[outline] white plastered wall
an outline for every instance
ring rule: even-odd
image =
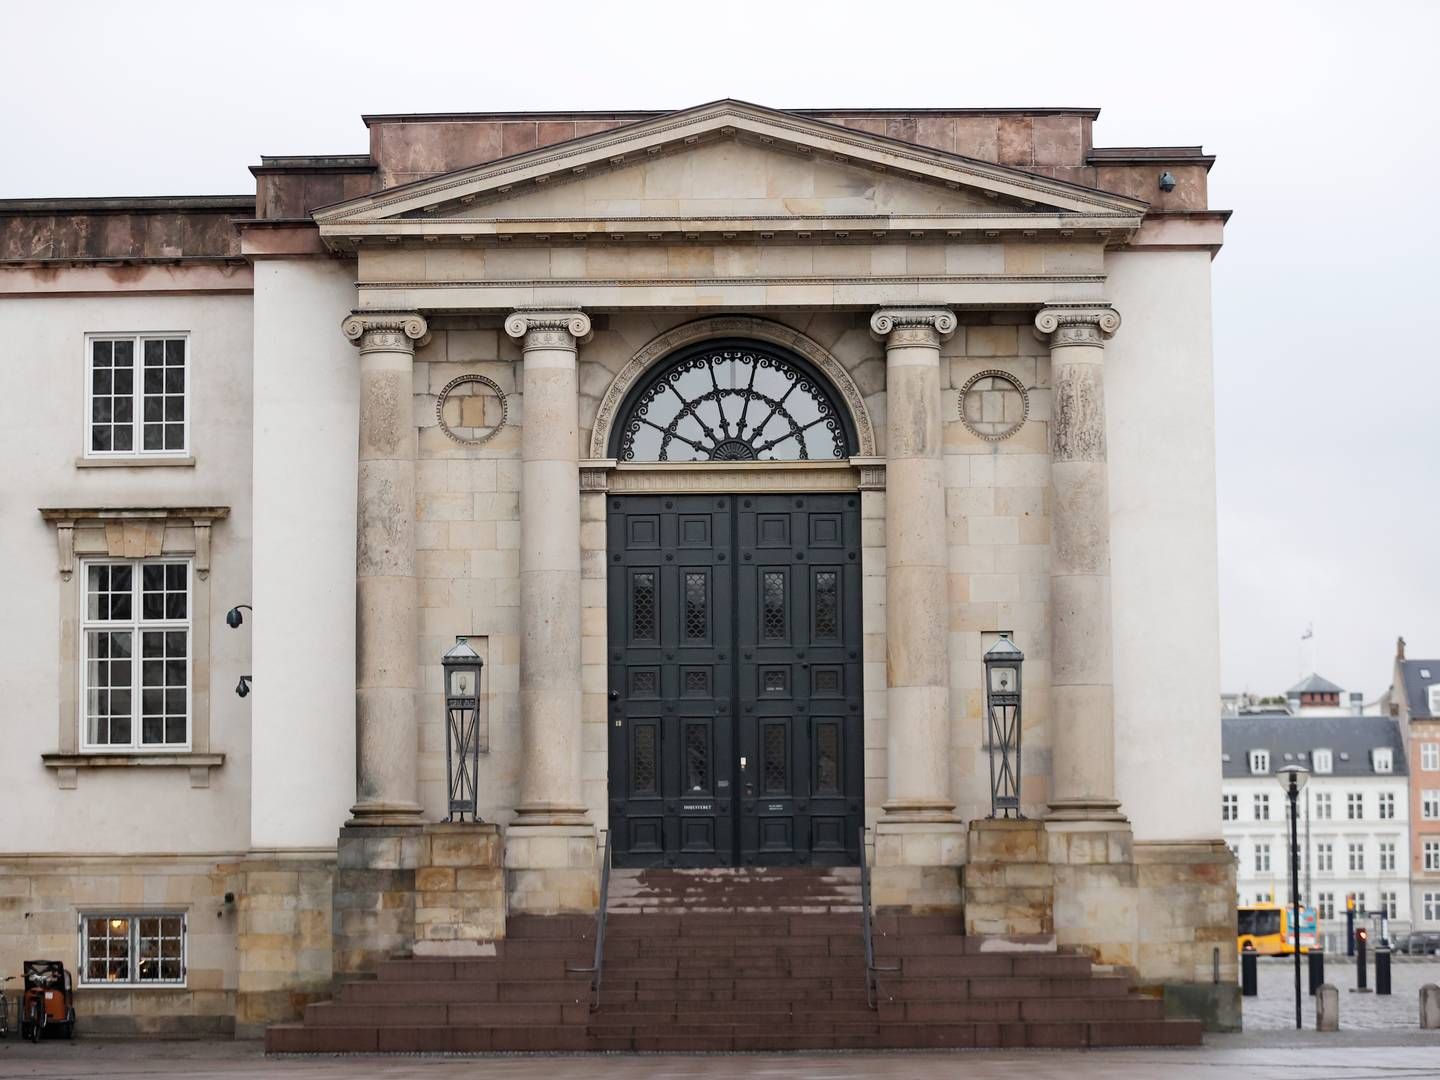
[[[355,579],[359,364],[356,350],[340,333],[341,320],[354,308],[354,265],[330,260],[259,261],[255,268],[255,337],[254,476],[255,480],[254,613],[246,617],[254,645],[253,748],[255,786],[250,817],[251,845],[255,850],[333,848],[355,796]]]
[[[1212,839],[1219,834],[1221,727],[1219,721],[1219,651],[1214,402],[1211,344],[1210,254],[1205,251],[1115,253],[1106,258],[1107,293],[1125,321],[1105,352],[1110,477],[1117,790],[1137,840]]]
[[[226,630],[221,619],[229,605],[249,598],[251,574],[251,297],[243,294],[0,298],[0,438],[5,476],[0,485],[0,597],[4,597],[4,618],[0,620],[0,793],[16,815],[0,834],[0,854],[238,852],[248,844],[251,708],[229,691],[249,664],[249,640]],[[40,755],[59,750],[61,646],[59,620],[62,587],[54,527],[41,518],[38,507],[228,505],[231,514],[212,529],[210,659],[210,750],[225,754],[225,765],[211,771],[208,787],[194,788],[186,768],[80,769],[73,789],[62,789]],[[87,333],[188,332],[190,342],[192,467],[80,468],[85,436],[85,342]]]

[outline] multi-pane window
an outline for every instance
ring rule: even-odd
[[[95,336],[88,340],[87,373],[88,411],[86,455],[184,455],[188,445],[188,342],[184,336]]]
[[[1440,771],[1440,743],[1423,743],[1421,747],[1421,767],[1423,771]]]
[[[1365,868],[1365,851],[1363,842],[1353,842],[1348,844],[1348,869],[1353,872],[1363,872]]]
[[[185,980],[186,918],[180,913],[101,913],[82,916],[80,928],[80,982],[90,984],[180,984]]]
[[[1425,839],[1423,843],[1423,869],[1427,871],[1440,870],[1440,839]]]
[[[1270,799],[1268,794],[1262,793],[1256,793],[1253,797],[1254,820],[1270,820]]]
[[[1331,820],[1333,811],[1333,800],[1330,792],[1315,793],[1314,800],[1314,815],[1317,820]]]
[[[1434,892],[1427,892],[1422,895],[1423,918],[1427,921],[1440,920],[1440,893]]]
[[[1380,841],[1379,846],[1379,870],[1384,871],[1394,871],[1396,867],[1396,843],[1392,841]]]
[[[1372,751],[1372,765],[1376,773],[1391,773],[1393,769],[1393,756],[1390,748],[1377,748]]]
[[[1317,897],[1317,914],[1320,919],[1335,919],[1335,897],[1333,892],[1318,892]]]
[[[189,563],[175,560],[88,561],[84,568],[84,608],[82,614],[82,734],[85,748],[91,750],[123,748],[175,748],[188,746],[190,698],[190,596]]]
[[[1394,819],[1396,806],[1394,793],[1390,792],[1383,792],[1378,795],[1378,816],[1382,819]]]
[[[1363,818],[1363,793],[1358,793],[1352,792],[1347,794],[1346,799],[1346,815],[1348,820],[1359,820]]]
[[[1271,849],[1269,843],[1256,843],[1254,853],[1254,868],[1257,873],[1269,872],[1271,868]]]
[[[1440,790],[1434,789],[1427,789],[1422,791],[1422,798],[1421,802],[1422,818],[1428,820],[1435,820],[1440,819]]]
[[[1249,755],[1249,760],[1250,770],[1252,774],[1264,774],[1269,772],[1269,755],[1267,750],[1252,750]]]
[[[1398,898],[1396,893],[1392,891],[1381,891],[1379,895],[1380,901],[1380,909],[1383,914],[1391,919],[1397,918],[1398,904]]]
[[[1331,749],[1315,749],[1312,754],[1312,771],[1318,774],[1327,774],[1332,772],[1333,766],[1333,755]]]
[[[1333,843],[1327,842],[1316,843],[1316,868],[1318,872],[1333,872],[1334,866],[1334,860]]]
[[[1238,819],[1238,795],[1231,793],[1222,794],[1222,820],[1227,821],[1233,821]]]

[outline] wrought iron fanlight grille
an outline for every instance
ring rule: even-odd
[[[622,426],[618,458],[624,461],[780,461],[842,459],[849,456],[849,439],[836,405],[822,382],[790,359],[770,349],[744,344],[728,344],[695,351],[671,363],[635,398]]]

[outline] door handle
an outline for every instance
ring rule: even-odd
[[[748,767],[747,757],[741,756],[739,760],[739,765],[742,770]]]
[[[618,701],[620,698],[620,692],[613,690],[609,694],[609,700],[613,702],[614,701]]]

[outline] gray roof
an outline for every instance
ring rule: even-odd
[[[1319,693],[1333,693],[1337,694],[1342,692],[1342,688],[1317,674],[1312,674],[1288,690],[1286,694]]]
[[[1316,749],[1330,749],[1332,753],[1332,776],[1374,776],[1369,751],[1388,746],[1392,751],[1393,769],[1388,775],[1403,776],[1407,774],[1404,742],[1397,721],[1386,716],[1303,716],[1243,715],[1222,718],[1222,750],[1230,759],[1222,761],[1222,775],[1226,778],[1251,777],[1248,761],[1249,750],[1260,749],[1269,751],[1271,772],[1286,765],[1311,766],[1310,753]]]
[[[1440,660],[1422,660],[1401,660],[1400,665],[1406,701],[1412,718],[1435,718],[1436,714],[1430,712],[1428,688],[1431,684],[1440,683]],[[1421,674],[1422,669],[1430,673],[1428,677]]]

